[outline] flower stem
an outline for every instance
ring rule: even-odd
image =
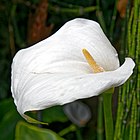
[[[113,125],[112,110],[112,92],[108,91],[110,92],[105,92],[103,95],[103,103],[104,113],[105,127],[105,132],[106,140],[113,140],[113,135],[114,131],[113,133],[114,130]]]

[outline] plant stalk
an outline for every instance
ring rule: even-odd
[[[104,140],[104,128],[103,115],[103,99],[102,95],[100,96],[99,97],[98,108],[98,112],[97,125],[97,140]]]
[[[112,93],[114,92],[105,92],[103,95],[103,104],[104,114],[105,128],[105,134],[106,140],[113,140],[114,131],[113,124],[112,109]]]

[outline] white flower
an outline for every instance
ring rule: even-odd
[[[50,37],[36,44],[29,48],[20,50],[16,55],[13,60],[12,67],[12,74],[11,89],[15,104],[16,104],[18,112],[24,117],[24,113],[27,111],[36,110],[40,110],[56,105],[62,105],[74,101],[78,99],[86,98],[98,95],[109,88],[118,86],[122,84],[129,78],[132,73],[135,64],[131,58],[126,58],[124,63],[120,68],[119,65],[118,54],[104,34],[102,30],[97,22],[85,19],[75,19],[68,22],[53,35]]]

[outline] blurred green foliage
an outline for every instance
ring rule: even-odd
[[[18,122],[17,126],[16,127],[15,140],[28,140],[26,139],[31,140],[31,139],[38,140],[65,140],[62,138],[58,135],[52,131],[47,129],[39,128],[35,126],[28,124],[24,122]]]
[[[0,102],[0,104],[1,115],[0,116],[0,133],[1,131],[0,139],[7,140],[13,140],[15,135],[14,132],[15,134],[15,129],[16,123],[20,120],[22,120],[21,116],[20,116],[16,110],[15,106],[12,99],[6,99]]]

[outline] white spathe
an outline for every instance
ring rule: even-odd
[[[119,68],[119,63],[118,54],[105,35],[97,22],[85,19],[78,18],[70,21],[65,24],[53,35],[50,37],[26,49],[20,50],[15,56],[13,60],[12,67],[11,90],[14,101],[20,114],[23,116],[26,111],[39,110],[47,108],[56,105],[62,105],[74,101],[78,99],[86,98],[98,95],[109,88],[118,86],[122,84],[129,78],[133,71],[135,64],[131,58],[126,58],[124,64]],[[90,53],[98,65],[102,67],[106,71],[99,73],[93,73],[82,52],[83,48],[87,49]]]

